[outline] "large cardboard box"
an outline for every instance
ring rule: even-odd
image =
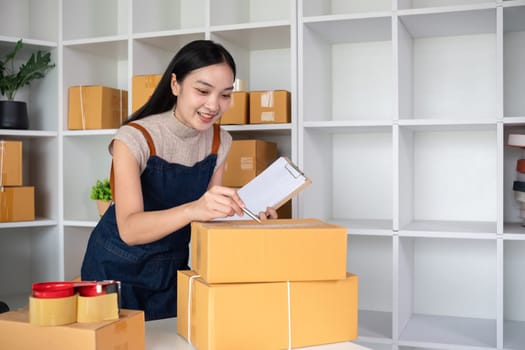
[[[346,279],[347,247],[347,228],[340,226],[326,223],[316,219],[275,219],[266,220],[259,224],[251,220],[203,222],[193,222],[191,228],[191,249],[192,269],[202,276],[208,283],[229,283],[285,281],[330,280]]]
[[[132,81],[132,112],[135,112],[147,102],[163,76],[160,74],[154,74],[152,75],[139,75],[133,76]]]
[[[192,343],[199,350],[223,350],[239,349],[264,350],[287,349],[290,342],[292,348],[339,342],[357,339],[358,297],[358,276],[349,273],[345,279],[336,281],[253,283],[239,284],[208,284],[202,277],[192,278],[190,296],[190,277],[195,276],[194,271],[178,271],[177,332]]]
[[[71,86],[69,90],[68,127],[71,130],[104,129],[113,129],[117,128],[128,119],[128,96],[126,90],[121,90],[103,86]]]
[[[225,162],[222,184],[229,187],[242,187],[264,170],[274,161],[278,158],[277,146],[276,143],[259,140],[233,140],[231,147]]]
[[[283,90],[270,90],[266,91],[250,91],[250,124],[279,123],[287,123],[291,122],[291,95],[289,91]]]
[[[144,315],[142,311],[122,309],[118,320],[95,323],[77,323],[61,326],[37,326],[29,323],[29,313],[27,308],[0,314],[0,344],[2,349],[30,350],[39,349],[66,350],[114,350],[118,349],[135,350],[145,350],[145,328]]]
[[[0,185],[5,186],[21,186],[23,183],[22,160],[22,141],[0,140]]]
[[[231,97],[231,105],[229,109],[225,112],[223,114],[220,119],[220,124],[225,124],[240,125],[249,123],[249,96],[248,92],[242,91],[233,91]]]
[[[21,186],[17,187],[3,187],[0,191],[0,222],[31,221],[35,219],[35,194],[33,186]]]

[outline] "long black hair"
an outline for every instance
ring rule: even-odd
[[[165,112],[173,108],[177,101],[177,97],[173,95],[171,88],[171,82],[172,74],[176,75],[177,82],[181,84],[188,74],[197,69],[215,64],[226,63],[231,68],[235,80],[236,73],[236,66],[232,56],[222,45],[209,40],[196,40],[187,44],[180,49],[173,58],[167,67],[157,86],[149,99],[144,105],[131,115],[125,124],[151,115]]]

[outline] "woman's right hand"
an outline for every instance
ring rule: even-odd
[[[193,221],[209,221],[214,219],[232,216],[236,214],[242,217],[243,213],[242,208],[244,204],[235,189],[227,187],[215,185],[209,189],[196,201],[192,203],[191,208]]]

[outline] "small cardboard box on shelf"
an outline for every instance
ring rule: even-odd
[[[223,114],[220,119],[220,124],[241,125],[249,123],[249,93],[244,91],[233,91],[231,97],[231,105],[229,109],[225,112]]]
[[[73,86],[69,88],[68,129],[73,130],[106,129],[114,129],[119,127],[128,118],[128,98],[127,91],[99,85],[91,86]]]
[[[257,176],[274,161],[278,158],[277,147],[276,143],[259,140],[233,140],[231,147],[225,162],[222,185],[230,187],[241,187]]]
[[[269,90],[265,91],[250,91],[250,124],[281,123],[287,123],[291,122],[291,95],[289,91],[283,90]]]
[[[0,186],[20,186],[23,184],[22,167],[22,148],[23,146],[22,141],[6,140],[0,140]]]
[[[132,113],[139,109],[141,107],[148,101],[158,84],[161,79],[162,75],[160,74],[153,74],[149,75],[137,75],[133,76],[132,81]]]
[[[35,221],[35,192],[33,186],[16,186],[14,187],[4,187],[0,189],[0,222]]]

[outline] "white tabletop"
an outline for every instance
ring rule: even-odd
[[[186,340],[177,334],[176,329],[176,318],[171,318],[167,319],[151,321],[146,322],[146,350],[171,350],[175,349],[180,350],[196,350]],[[330,344],[304,348],[300,349],[321,350],[369,350],[371,349],[349,342]]]

